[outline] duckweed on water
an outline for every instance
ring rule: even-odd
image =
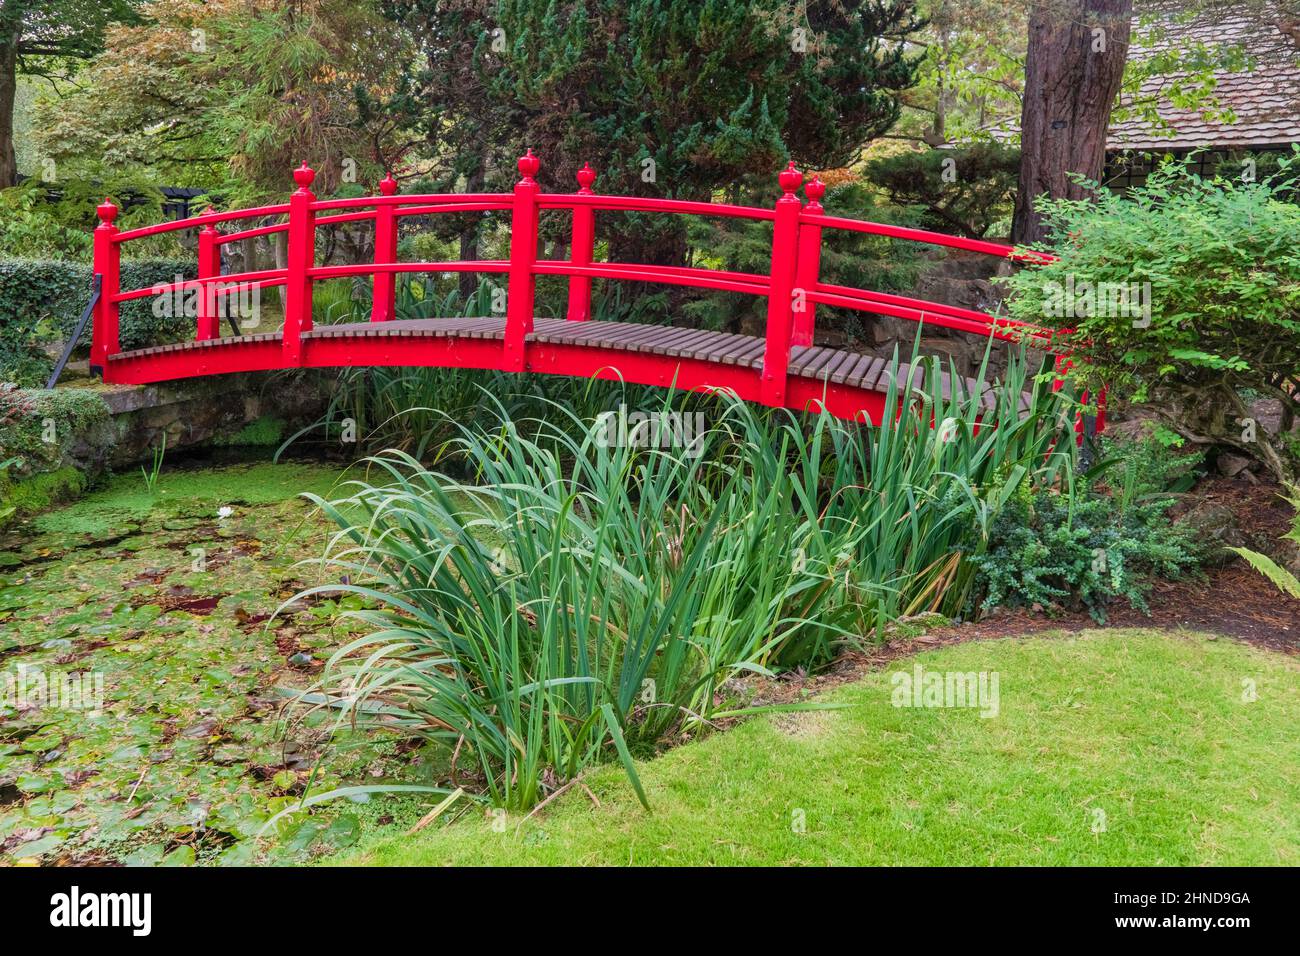
[[[246,861],[261,852],[252,838],[271,815],[287,807],[304,791],[319,753],[320,735],[311,724],[294,727],[286,738],[280,716],[282,689],[308,685],[324,656],[347,634],[333,622],[351,596],[303,603],[271,621],[274,610],[306,584],[322,583],[296,562],[321,554],[329,528],[298,495],[305,490],[327,494],[342,475],[338,469],[306,464],[255,465],[201,470],[164,470],[152,497],[138,476],[125,475],[74,505],[40,516],[0,538],[0,862],[192,863]],[[303,859],[352,842],[367,807],[285,819],[269,849],[274,859]],[[330,758],[317,771],[312,789],[362,777],[410,776],[418,755],[359,744],[356,749]],[[21,677],[86,676],[89,706],[54,707]],[[92,700],[97,681],[102,683],[102,703]]]
[[[340,470],[305,463],[288,462],[281,464],[263,463],[215,469],[163,470],[153,493],[149,492],[139,474],[124,474],[111,479],[106,487],[71,506],[39,516],[31,522],[37,532],[96,534],[121,531],[124,524],[140,521],[150,515],[165,514],[186,517],[215,517],[221,506],[262,505],[285,501],[305,492],[326,493],[343,477]]]

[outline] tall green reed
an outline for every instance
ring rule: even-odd
[[[559,403],[589,418],[621,402],[646,410],[658,405],[660,390],[597,379],[583,380],[564,377],[526,376],[493,370],[409,367],[341,368],[332,384],[328,404],[321,418],[285,439],[277,454],[305,441],[336,441],[346,431],[365,449],[396,448],[422,458],[453,435],[448,424],[492,414],[491,404],[500,403],[515,421],[543,415],[552,403]],[[499,304],[498,287],[485,277],[468,299],[453,288],[440,296],[432,277],[400,275],[395,291],[395,316],[399,319],[490,316]],[[323,324],[369,321],[372,294],[367,281],[344,279],[322,283],[314,300],[315,320]],[[628,309],[617,288],[596,299],[597,318],[616,321]]]
[[[925,609],[954,612],[964,605],[974,574],[968,561],[1003,503],[1024,484],[1071,487],[1075,461],[1067,400],[1028,374],[1026,361],[1015,358],[997,386],[943,390],[935,364],[920,363],[916,379],[901,383],[896,355],[884,422],[879,428],[753,407],[724,394],[700,401],[712,418],[690,447],[659,447],[660,442],[606,442],[604,425],[554,402],[536,419],[517,419],[498,403],[487,421],[453,425],[439,463],[459,462],[461,478],[397,449],[365,459],[368,476],[337,501],[314,499],[340,529],[320,563],[369,605],[351,613],[368,631],[331,656],[320,687],[302,702],[332,709],[338,726],[356,723],[445,743],[498,805],[525,809],[599,760],[621,758],[636,785],[630,755],[716,719],[729,677],[823,663],[846,641],[865,639],[891,619]],[[680,399],[668,393],[660,411],[675,412]]]

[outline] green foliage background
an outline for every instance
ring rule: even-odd
[[[93,272],[88,264],[51,260],[0,260],[0,379],[28,385],[43,384],[53,361],[40,346],[66,340],[91,296]],[[121,303],[120,343],[125,350],[175,340],[193,332],[193,319],[185,316],[160,317],[154,314],[152,296]],[[166,259],[124,260],[121,265],[121,283],[124,290],[175,282],[178,275],[191,280],[198,272],[194,261]]]
[[[1073,376],[1094,388],[1107,382],[1115,394],[1149,406],[1189,440],[1229,445],[1263,461],[1281,479],[1294,479],[1300,459],[1292,431],[1300,408],[1300,206],[1290,201],[1300,169],[1300,146],[1295,146],[1274,177],[1252,180],[1198,177],[1182,162],[1168,162],[1124,196],[1100,189],[1087,201],[1050,200],[1041,204],[1052,229],[1049,245],[1057,261],[1028,267],[1007,278],[1011,316],[1031,323],[1064,324],[1048,308],[1053,290],[1096,288],[1103,284],[1149,291],[1150,317],[1109,313],[1123,310],[1092,308],[1083,296],[1076,314],[1064,317],[1074,330],[1068,340],[1077,357]],[[1248,430],[1251,395],[1277,400],[1282,410],[1281,427],[1271,434],[1262,425]]]

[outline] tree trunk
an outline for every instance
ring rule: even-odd
[[[1070,178],[1075,172],[1090,180],[1101,180],[1109,119],[1120,88],[1129,44],[1133,0],[1043,0],[1035,4],[1030,15],[1025,87],[1021,123],[1021,161],[1018,192],[1013,224],[1013,241],[1028,244],[1044,238],[1045,230],[1041,217],[1033,208],[1035,197],[1045,194],[1053,198],[1085,199],[1087,192]]]
[[[1227,447],[1261,463],[1280,484],[1293,485],[1300,481],[1300,464],[1289,448],[1291,437],[1285,430],[1271,431],[1258,422],[1252,433],[1243,431],[1243,424],[1251,418],[1251,410],[1241,398],[1239,383],[1226,383],[1215,386],[1158,387],[1153,393],[1150,406],[1167,425],[1193,443],[1206,447]]]
[[[6,40],[0,40],[0,189],[11,187],[17,183],[17,171],[14,138],[14,109],[17,79],[16,72],[16,51],[14,46]]]

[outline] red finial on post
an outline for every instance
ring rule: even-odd
[[[576,267],[587,267],[591,265],[594,248],[594,220],[595,210],[591,205],[574,205],[573,212],[570,262]],[[587,275],[572,275],[569,280],[567,319],[571,321],[584,321],[591,319],[591,277]],[[577,195],[588,196],[595,195],[591,188],[596,178],[596,173],[587,162],[575,174],[580,187]]]
[[[119,304],[114,298],[120,291],[120,247],[116,240],[118,231],[114,224],[119,208],[107,197],[96,209],[100,222],[93,235],[93,273],[98,278],[100,295],[94,310],[92,326],[92,343],[89,362],[92,372],[97,370],[106,381],[110,380],[107,358],[119,352]]]
[[[534,328],[535,274],[538,228],[538,198],[540,187],[534,178],[540,168],[540,161],[529,148],[516,164],[522,177],[514,188],[513,195],[506,311],[504,334],[503,371],[524,371],[525,338]]]
[[[107,196],[103,203],[96,207],[97,214],[101,222],[101,227],[112,225],[118,213],[119,209]]]
[[[825,184],[816,175],[805,185],[805,193],[809,201],[808,212],[821,212],[822,208],[820,202],[825,193]]]
[[[786,169],[781,172],[778,177],[779,183],[786,197],[792,197],[801,184],[803,179],[802,173],[797,170],[793,161],[790,161]]]
[[[792,308],[796,276],[796,260],[799,243],[799,219],[803,206],[795,193],[804,178],[792,161],[777,177],[783,194],[775,203],[766,328],[766,341],[760,380],[760,400],[771,407],[785,404],[789,361],[795,317]]]
[[[522,182],[530,184],[534,183],[534,178],[540,169],[540,159],[533,154],[529,147],[524,156],[520,157],[517,163],[518,169],[522,176]]]
[[[397,263],[397,235],[396,206],[392,204],[375,204],[374,260],[377,266]],[[372,322],[389,321],[395,317],[395,276],[392,271],[375,269],[372,286]],[[395,194],[399,185],[389,172],[379,184],[381,194],[387,197]]]
[[[814,339],[816,304],[808,298],[816,289],[820,275],[821,243],[822,227],[814,222],[802,222],[798,228],[797,260],[795,280],[795,297],[792,304],[793,317],[791,343],[795,346],[813,346]],[[827,189],[818,176],[814,176],[804,187],[809,201],[802,211],[810,215],[821,215],[824,211],[820,201]]]
[[[315,262],[315,218],[312,206],[315,198],[309,188],[316,174],[304,161],[292,174],[299,188],[290,195],[286,249],[284,316],[282,343],[283,361],[286,366],[298,366],[302,360],[302,345],[301,334],[312,329],[313,283],[309,273]]]
[[[299,187],[300,191],[307,191],[314,180],[316,174],[304,161],[293,173],[293,178]]]

